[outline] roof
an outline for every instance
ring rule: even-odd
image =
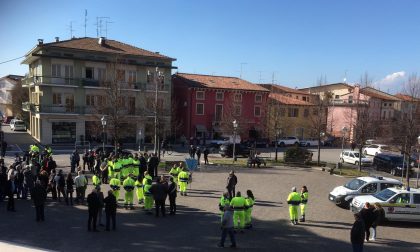
[[[419,102],[420,100],[420,98],[416,98],[412,96],[399,93],[394,96],[404,101],[408,101],[409,102],[415,101]]]
[[[315,105],[309,102],[293,98],[286,96],[282,94],[274,93],[270,93],[269,96],[269,98],[277,101],[282,104],[289,105],[294,105],[309,106],[313,106]]]
[[[300,90],[291,88],[284,86],[276,84],[257,84],[273,92],[280,91],[280,92],[291,93],[298,94],[309,95],[308,93]]]
[[[366,87],[361,89],[360,88],[360,93],[361,93],[370,97],[379,98],[377,99],[396,101],[400,101],[400,99],[392,95],[376,89],[371,87]]]
[[[33,50],[35,51],[41,48],[51,47],[67,49],[72,49],[88,51],[97,52],[116,54],[126,55],[130,55],[148,57],[158,57],[156,58],[175,60],[175,59],[169,57],[156,52],[153,52],[140,48],[127,44],[114,40],[108,39],[104,39],[104,43],[102,44],[99,43],[99,38],[93,38],[85,37],[83,38],[77,38],[56,42],[40,44]]]
[[[391,182],[400,183],[400,181],[396,179],[392,178],[384,177],[382,177],[382,179],[377,178],[379,177],[375,177],[371,176],[373,177],[360,177],[356,178],[367,182],[368,183],[374,181],[382,180],[383,181],[387,181]]]
[[[5,79],[7,79],[13,82],[13,83],[17,83],[16,82],[21,80],[24,76],[16,75],[6,75],[8,76],[1,77],[0,80]]]
[[[299,90],[304,91],[314,90],[327,88],[335,86],[342,86],[346,87],[351,88],[353,89],[354,87],[353,86],[346,83],[334,83],[330,84],[320,85],[304,88],[299,89]]]
[[[209,75],[205,75],[182,73],[177,73],[172,76],[175,78],[179,77],[185,81],[187,85],[191,87],[202,88],[228,89],[235,90],[244,90],[255,91],[268,92],[270,91],[260,86],[244,80],[236,77],[219,76]]]

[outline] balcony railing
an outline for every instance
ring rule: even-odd
[[[84,78],[65,78],[61,77],[41,76],[29,76],[22,79],[22,85],[37,85],[41,84],[58,85],[65,85],[85,87],[108,87],[110,86],[109,82],[92,79]],[[118,81],[117,84],[123,89],[135,89],[147,91],[156,91],[156,85],[152,83],[134,82]],[[169,91],[171,85],[158,83],[158,91]]]
[[[349,106],[353,106],[357,105],[357,100],[351,99],[332,99],[331,102],[331,104],[336,105]],[[360,105],[367,105],[368,103],[368,101],[364,100],[359,100],[358,103]]]

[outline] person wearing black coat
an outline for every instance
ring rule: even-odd
[[[227,184],[226,188],[229,194],[229,198],[231,199],[236,196],[235,191],[235,187],[237,183],[237,178],[233,171],[231,171],[227,180]]]
[[[166,211],[165,207],[165,203],[168,193],[168,185],[165,179],[162,177],[157,183],[152,185],[149,191],[152,193],[154,201],[155,201],[155,213],[156,217],[159,217],[159,209],[161,212],[163,217],[165,217]]]
[[[157,168],[159,164],[159,159],[156,155],[155,153],[149,158],[148,163],[148,171],[149,175],[153,177],[157,176]]]
[[[370,235],[370,229],[375,220],[375,216],[373,210],[374,212],[374,207],[369,204],[371,203],[367,202],[366,202],[364,207],[360,212],[361,217],[364,222],[365,228],[366,237],[366,241],[369,241]]]
[[[170,181],[168,188],[168,193],[170,205],[170,215],[175,215],[176,213],[176,205],[177,189],[177,185],[174,181],[174,178],[172,177],[171,176]]]
[[[203,152],[204,158],[204,160],[205,164],[209,164],[208,157],[209,153],[209,149],[208,148],[204,148]]]
[[[7,211],[10,211],[15,212],[14,196],[15,188],[16,190],[15,183],[15,178],[13,174],[11,174],[9,179],[6,183],[6,195],[8,196]]]
[[[360,213],[354,215],[355,221],[352,227],[350,237],[352,245],[353,251],[354,252],[362,252],[363,250],[364,241],[365,237],[365,225]]]
[[[36,220],[37,222],[46,220],[45,219],[44,214],[44,205],[47,197],[47,193],[45,189],[41,184],[42,183],[38,180],[37,180],[35,185],[32,189],[31,194],[31,199],[33,200],[36,212]]]
[[[110,190],[108,191],[108,195],[104,200],[105,207],[106,221],[106,231],[110,231],[110,223],[112,220],[112,229],[115,230],[116,230],[116,216],[117,206],[117,202],[112,190]]]
[[[142,180],[144,176],[143,173],[144,175],[144,173],[147,169],[147,161],[144,155],[142,153],[139,158],[139,173],[141,177]]]
[[[93,229],[94,233],[95,232],[99,231],[96,228],[98,213],[100,207],[100,203],[98,195],[96,189],[93,189],[91,193],[88,195],[87,199],[89,216],[88,219],[88,231],[90,231]]]

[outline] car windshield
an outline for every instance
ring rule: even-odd
[[[358,179],[354,179],[350,181],[343,186],[345,187],[352,190],[357,190],[366,183],[365,181]]]
[[[22,121],[15,121],[15,125],[24,125],[24,122]]]
[[[384,189],[386,190],[383,190],[373,195],[375,197],[381,200],[382,201],[386,201],[390,198],[396,194],[397,193],[389,189]]]
[[[353,153],[355,157],[359,158],[359,153],[357,152],[355,152]],[[362,158],[366,158],[366,156],[362,154],[361,156]]]

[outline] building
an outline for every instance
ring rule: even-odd
[[[295,99],[300,100],[311,103],[315,103],[318,101],[319,97],[318,95],[314,95],[309,93],[308,92],[290,88],[285,86],[274,84],[258,84],[261,86],[267,89],[272,93],[282,94],[282,95]]]
[[[237,130],[242,140],[267,137],[266,126],[266,110],[269,91],[262,87],[235,77],[205,75],[181,73],[177,73],[172,76],[172,81],[174,89],[173,94],[176,109],[174,117],[178,120],[172,125],[178,125],[176,137],[182,136],[188,139],[216,139],[224,136],[228,136],[232,135],[234,130],[232,122],[235,120],[240,124]]]
[[[16,85],[20,84],[20,82],[23,77],[24,76],[14,75],[7,75],[7,76],[0,78],[0,109],[1,115],[6,116],[15,116],[14,110],[15,110],[13,106],[12,91],[15,87]]]
[[[103,139],[111,144],[111,139],[119,139],[125,142],[146,141],[152,141],[155,130],[154,116],[156,111],[159,118],[157,126],[160,134],[165,134],[170,130],[171,84],[171,77],[172,63],[175,59],[163,55],[157,52],[152,52],[118,41],[102,38],[77,38],[61,41],[57,37],[55,42],[45,44],[41,38],[35,48],[27,53],[23,63],[29,65],[29,72],[23,80],[23,86],[29,89],[29,101],[23,104],[24,110],[29,113],[31,135],[43,144],[73,144],[77,141],[99,142]],[[104,115],[107,122],[106,126],[102,126],[101,119]]]

